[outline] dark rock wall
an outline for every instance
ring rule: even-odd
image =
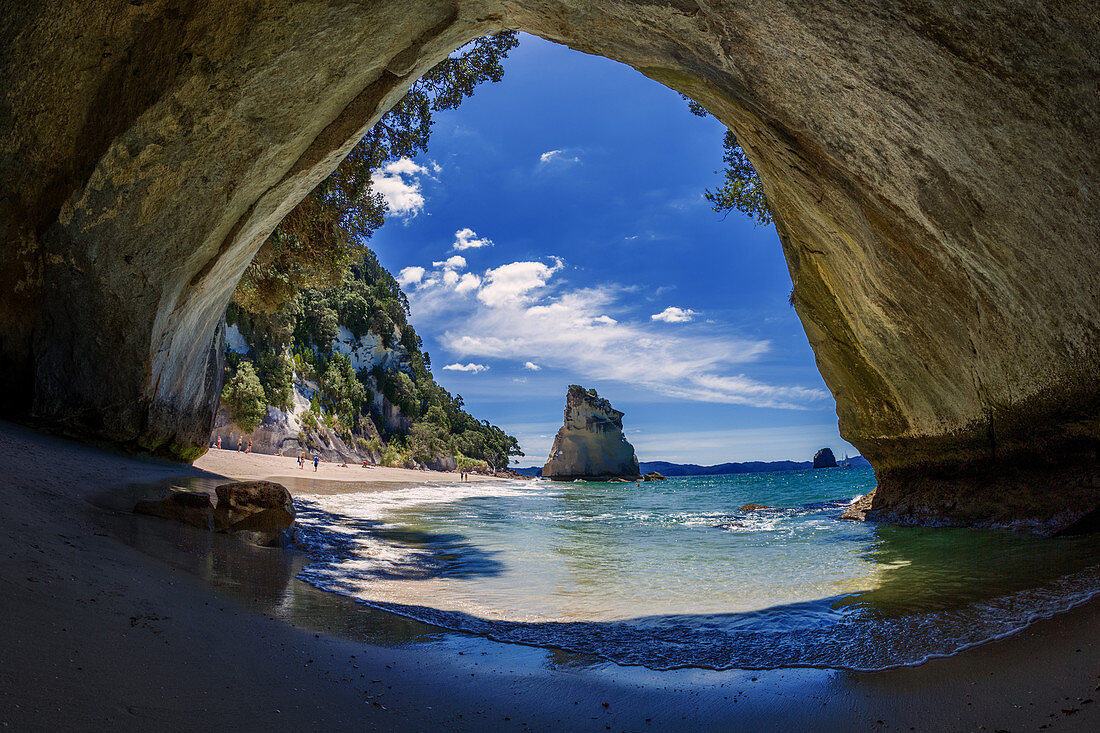
[[[998,486],[1018,493],[1011,514],[1053,521],[1052,496],[1082,512],[1100,497],[1096,468],[1100,441],[1100,191],[1098,19],[1088,3],[899,1],[585,2],[570,0],[357,2],[352,0],[226,0],[222,2],[47,0],[36,3],[4,2],[0,16],[0,233],[0,374],[10,386],[0,408],[141,449],[189,458],[210,432],[218,370],[217,324],[233,286],[265,236],[419,74],[467,39],[504,27],[516,28],[623,62],[696,99],[733,128],[764,179],[794,284],[792,299],[838,407],[842,434],[872,460],[882,483],[875,502],[893,515],[980,524],[997,514]]]

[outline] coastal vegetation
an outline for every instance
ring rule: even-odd
[[[238,284],[226,312],[226,323],[237,330],[246,344],[228,350],[222,402],[234,423],[247,433],[257,429],[269,406],[285,411],[293,409],[295,389],[309,397],[310,407],[298,414],[304,447],[316,447],[325,427],[341,437],[346,446],[375,455],[384,465],[424,464],[448,456],[467,470],[506,468],[511,456],[522,455],[517,440],[489,422],[477,420],[464,409],[461,396],[453,396],[433,380],[430,358],[409,319],[408,300],[396,281],[365,243],[386,220],[384,197],[372,187],[372,174],[388,162],[426,152],[435,112],[456,108],[482,83],[503,78],[502,59],[518,42],[513,31],[477,39],[428,71],[361,141],[338,168],[293,209],[268,238]],[[343,330],[360,346],[370,342],[377,357],[356,369],[345,343],[342,350],[335,342]]]

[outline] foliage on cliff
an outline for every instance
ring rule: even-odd
[[[245,431],[251,432],[259,425],[266,411],[267,401],[264,390],[251,364],[246,362],[238,364],[231,377],[225,382],[221,396],[235,422]]]
[[[727,129],[724,139],[724,155],[723,160],[726,165],[723,183],[714,191],[707,189],[703,195],[711,204],[714,211],[724,213],[737,210],[755,220],[758,226],[771,223],[773,219],[759,176],[741,148],[734,133]]]
[[[290,406],[294,372],[318,386],[310,412],[355,445],[380,434],[386,441],[384,462],[426,462],[434,456],[470,457],[496,468],[506,468],[511,455],[522,455],[517,440],[486,421],[479,421],[463,409],[462,396],[454,396],[435,382],[430,370],[430,356],[421,350],[422,341],[408,320],[408,302],[392,275],[379,265],[372,251],[364,249],[361,261],[349,269],[340,286],[303,289],[278,313],[251,312],[232,303],[226,313],[227,322],[237,327],[250,348],[247,355],[228,354],[225,402],[238,425],[255,428],[269,403],[283,408]],[[358,338],[372,334],[396,358],[356,373],[348,356],[333,347],[341,325]],[[412,423],[408,431],[388,428],[377,395],[384,398]]]
[[[505,468],[511,455],[521,455],[516,439],[486,421],[478,421],[464,410],[462,400],[436,384],[430,372],[430,357],[421,351],[421,340],[407,320],[408,302],[395,279],[380,265],[365,241],[385,222],[386,205],[372,186],[372,174],[388,161],[426,151],[435,112],[458,107],[482,83],[503,78],[502,60],[518,42],[515,32],[507,31],[476,40],[428,71],[367,134],[335,171],[287,215],[261,248],[236,289],[226,321],[237,326],[250,345],[247,357],[232,355],[227,359],[227,384],[249,383],[246,392],[236,386],[230,396],[243,395],[229,406],[235,421],[252,420],[257,399],[285,409],[291,405],[294,371],[318,386],[306,423],[319,419],[358,446],[385,437],[383,462],[396,466],[445,454]],[[348,357],[332,347],[341,325],[358,339],[370,333],[401,358],[356,374]],[[408,431],[388,429],[375,394],[384,398],[412,423]]]
[[[724,182],[715,190],[705,189],[704,196],[712,205],[712,210],[726,214],[736,210],[754,219],[757,225],[766,225],[774,220],[759,176],[745,154],[732,130],[726,130],[723,142]],[[690,112],[701,117],[707,117],[708,113],[704,107],[688,97],[681,95],[687,103]]]

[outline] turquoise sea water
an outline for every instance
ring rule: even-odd
[[[1006,532],[894,527],[837,520],[845,505],[876,485],[871,469],[830,469],[730,476],[688,477],[639,484],[553,483],[546,481],[437,485],[368,492],[343,485],[337,494],[295,487],[299,519],[298,544],[313,560],[298,576],[315,586],[423,621],[500,640],[590,653],[621,663],[663,669],[694,666],[718,669],[805,666],[868,669],[913,664],[1017,631],[1034,620],[1066,609],[1100,592],[1100,538],[1095,536],[1052,540]],[[772,506],[773,510],[741,512],[738,507],[750,502]]]

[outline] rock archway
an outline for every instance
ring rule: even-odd
[[[837,404],[842,433],[871,459],[880,474],[879,509],[901,519],[1066,526],[1100,505],[1097,459],[1100,442],[1100,190],[1098,18],[1088,8],[1067,3],[906,1],[502,0],[373,2],[350,0],[50,0],[4,4],[2,33],[0,335],[6,412],[147,451],[186,458],[199,452],[208,434],[220,376],[222,310],[243,269],[277,221],[326,174],[417,75],[470,38],[503,28],[519,29],[623,62],[697,100],[734,130],[765,181],[794,285],[792,299]]]

